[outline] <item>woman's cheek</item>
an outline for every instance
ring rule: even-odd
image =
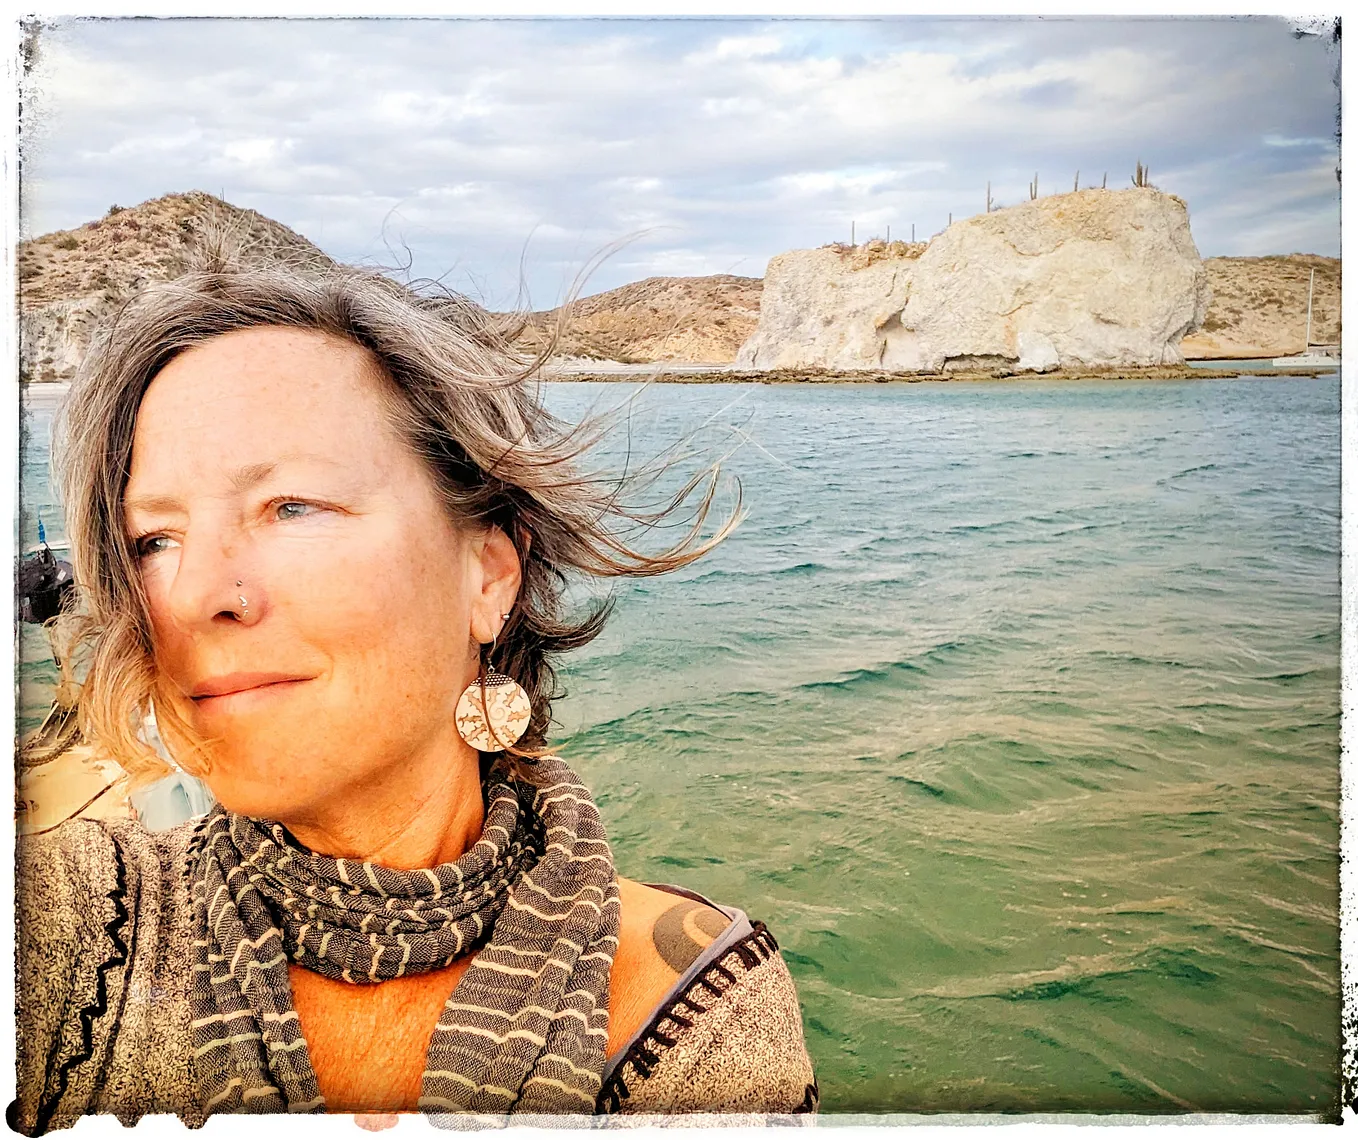
[[[171,623],[169,619],[170,595],[174,580],[176,560],[174,552],[166,552],[153,557],[142,558],[139,568],[140,584],[147,603],[148,611],[154,632],[158,635],[163,631],[168,632]]]

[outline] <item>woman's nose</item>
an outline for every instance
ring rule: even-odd
[[[168,597],[170,615],[176,625],[189,630],[226,623],[253,625],[261,619],[266,609],[266,597],[257,578],[248,572],[240,546],[215,538],[184,536]]]

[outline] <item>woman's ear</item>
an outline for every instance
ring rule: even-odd
[[[531,549],[532,539],[532,533],[520,520],[515,519],[512,525],[513,533],[513,540],[521,560],[527,557]]]
[[[483,644],[497,636],[504,623],[504,615],[510,612],[517,596],[522,578],[519,554],[514,543],[500,527],[492,525],[473,540],[472,555],[474,564],[472,610],[472,637]]]

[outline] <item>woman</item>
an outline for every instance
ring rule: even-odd
[[[541,410],[529,377],[479,310],[457,298],[428,298],[361,270],[238,270],[223,262],[146,292],[123,312],[93,355],[67,409],[62,484],[84,607],[73,636],[83,649],[80,726],[141,780],[164,772],[144,730],[150,714],[177,761],[206,780],[218,803],[204,819],[158,834],[131,823],[74,821],[21,845],[19,1082],[10,1124],[30,1135],[69,1125],[84,1112],[174,1112],[192,1124],[215,1112],[789,1112],[813,1110],[818,1100],[792,984],[769,933],[737,910],[618,877],[590,792],[546,746],[555,656],[600,632],[603,611],[573,622],[562,611],[565,574],[654,574],[691,562],[727,533],[700,541],[710,487],[683,541],[657,556],[636,553],[617,524],[635,522],[608,483],[580,475],[573,462],[585,443]]]

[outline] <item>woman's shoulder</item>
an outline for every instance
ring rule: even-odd
[[[120,1089],[135,1101],[142,1065],[111,1057],[112,1042],[129,1026],[138,1031],[156,1018],[163,1022],[170,1009],[157,995],[162,969],[183,977],[182,954],[167,953],[188,944],[187,895],[179,881],[192,827],[152,833],[131,821],[73,819],[45,832],[20,836],[17,848],[16,898],[18,978],[18,1095],[9,1119],[17,1130],[31,1135],[68,1125],[85,1112],[124,1110]],[[130,993],[129,979],[141,977],[143,993]]]
[[[724,932],[739,912],[718,906],[702,896],[675,886],[646,884],[618,877],[621,904],[619,950],[634,972],[648,975],[668,988],[676,976],[683,974],[709,944]]]
[[[134,821],[73,819],[45,832],[19,836],[16,851],[16,917],[22,998],[27,997],[30,1011],[61,1009],[65,1003],[57,989],[105,986],[114,966],[129,971],[135,953],[155,954],[164,942],[186,939],[189,903],[183,860],[194,832],[191,824],[163,832],[149,832]]]
[[[619,949],[624,965],[641,957],[648,941],[651,961],[663,961],[669,983],[657,998],[654,992],[642,1017],[630,1010],[635,1027],[621,1039],[612,1035],[599,1104],[603,1112],[650,1113],[694,1112],[787,1113],[815,1111],[819,1097],[806,1048],[796,991],[773,935],[761,922],[751,922],[744,912],[673,886],[647,886],[620,879],[623,920]]]
[[[182,876],[183,862],[197,825],[192,820],[169,830],[152,832],[132,819],[102,820],[74,818],[46,831],[19,835],[17,844],[18,894],[50,905],[77,904],[87,897],[125,888],[130,884]]]

